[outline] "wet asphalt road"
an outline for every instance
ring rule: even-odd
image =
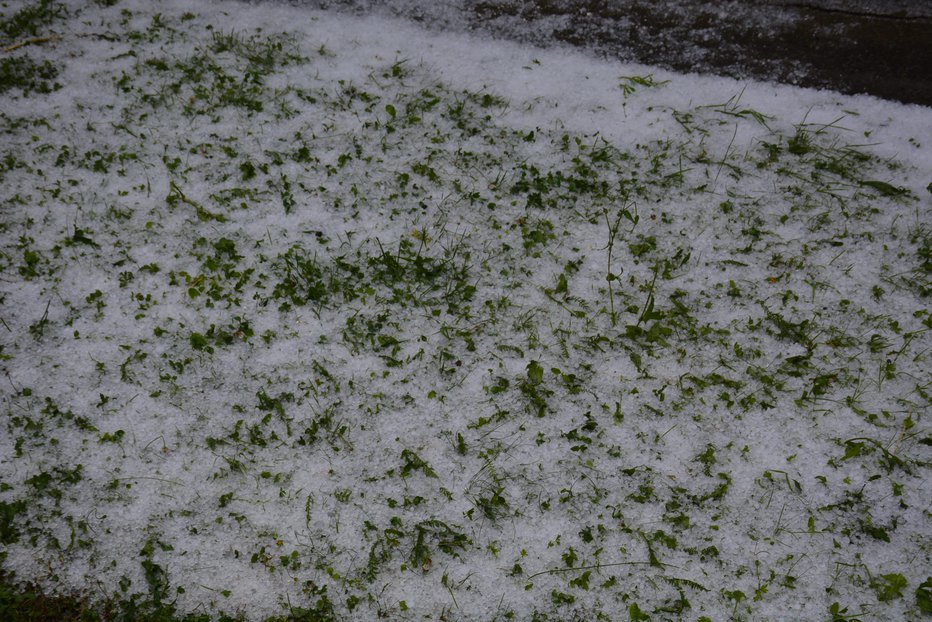
[[[480,31],[499,37],[546,46],[563,45],[584,48],[597,55],[649,64],[679,71],[709,73],[742,79],[755,78],[811,87],[828,88],[848,94],[864,93],[902,102],[932,106],[932,0],[423,0],[290,0],[294,4],[359,13],[378,12],[417,21],[435,30]]]

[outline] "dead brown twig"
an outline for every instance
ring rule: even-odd
[[[48,42],[59,38],[54,36],[52,37],[35,37],[23,40],[0,49],[0,52],[4,53],[8,53],[24,46]]]

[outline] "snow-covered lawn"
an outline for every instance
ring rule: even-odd
[[[932,611],[930,491],[932,373],[932,110],[825,92],[678,74],[499,42],[428,34],[406,23],[236,2],[125,1],[65,5],[12,19],[23,3],[4,3],[4,46],[34,36],[52,37],[0,55],[0,353],[4,370],[0,434],[0,567],[50,590],[134,602],[143,610],[320,620],[901,620]]]

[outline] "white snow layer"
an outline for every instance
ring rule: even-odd
[[[929,433],[932,110],[862,97],[661,71],[467,36],[428,34],[404,22],[237,2],[127,1],[77,6],[48,27],[57,38],[14,53],[60,68],[51,94],[11,89],[2,94],[0,344],[5,374],[0,441],[2,567],[49,590],[173,605],[180,612],[241,615],[250,620],[304,610],[322,619],[543,620],[814,620],[846,615],[866,620],[919,619],[930,591]]]

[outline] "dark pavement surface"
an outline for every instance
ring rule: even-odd
[[[544,46],[565,45],[584,48],[597,55],[649,64],[679,71],[709,73],[740,78],[755,78],[811,87],[828,88],[848,94],[864,93],[902,102],[932,106],[932,0],[550,0],[290,0],[294,4],[359,13],[379,12],[416,21],[436,30],[481,31],[500,37]]]

